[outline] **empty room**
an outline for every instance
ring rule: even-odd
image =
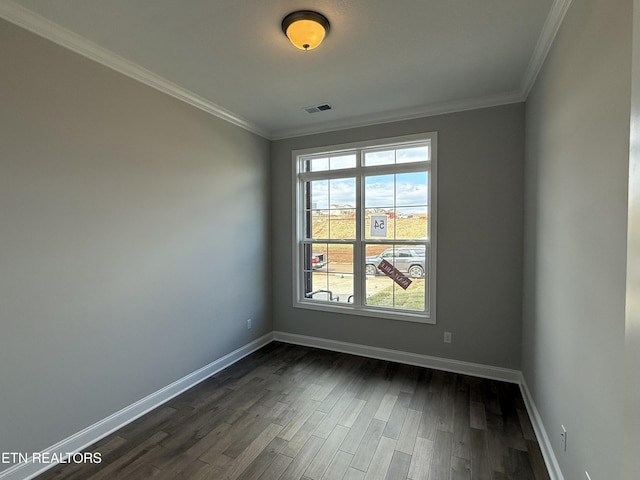
[[[204,479],[223,480],[638,480],[640,469],[640,0],[273,0],[0,0],[0,480]]]

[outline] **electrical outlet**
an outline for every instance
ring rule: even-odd
[[[452,333],[450,332],[444,332],[444,343],[451,344],[452,342]]]
[[[250,318],[246,320],[246,325],[248,330],[252,328],[252,318],[251,320]]]
[[[565,425],[561,425],[561,444],[562,442],[563,451],[565,451],[566,453],[567,447],[567,431],[564,426]]]

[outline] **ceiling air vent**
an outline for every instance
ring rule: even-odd
[[[326,103],[318,105],[306,107],[302,108],[308,113],[316,113],[325,111],[333,109],[332,108],[332,106]]]

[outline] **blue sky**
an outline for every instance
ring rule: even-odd
[[[424,212],[424,208],[414,208],[421,207],[427,204],[428,194],[428,172],[419,172],[417,173],[406,173],[394,175],[387,175],[369,176],[365,178],[365,208],[379,208],[414,207],[413,211],[419,210]],[[312,182],[312,201],[315,209],[327,209],[331,205],[348,205],[355,206],[355,179],[349,178],[347,179],[339,179],[316,181]]]

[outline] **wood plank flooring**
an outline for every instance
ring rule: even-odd
[[[59,465],[39,476],[38,480],[168,479],[223,480],[550,480],[517,385],[304,347],[274,342],[97,443],[85,451],[102,453],[102,464],[71,464]]]

